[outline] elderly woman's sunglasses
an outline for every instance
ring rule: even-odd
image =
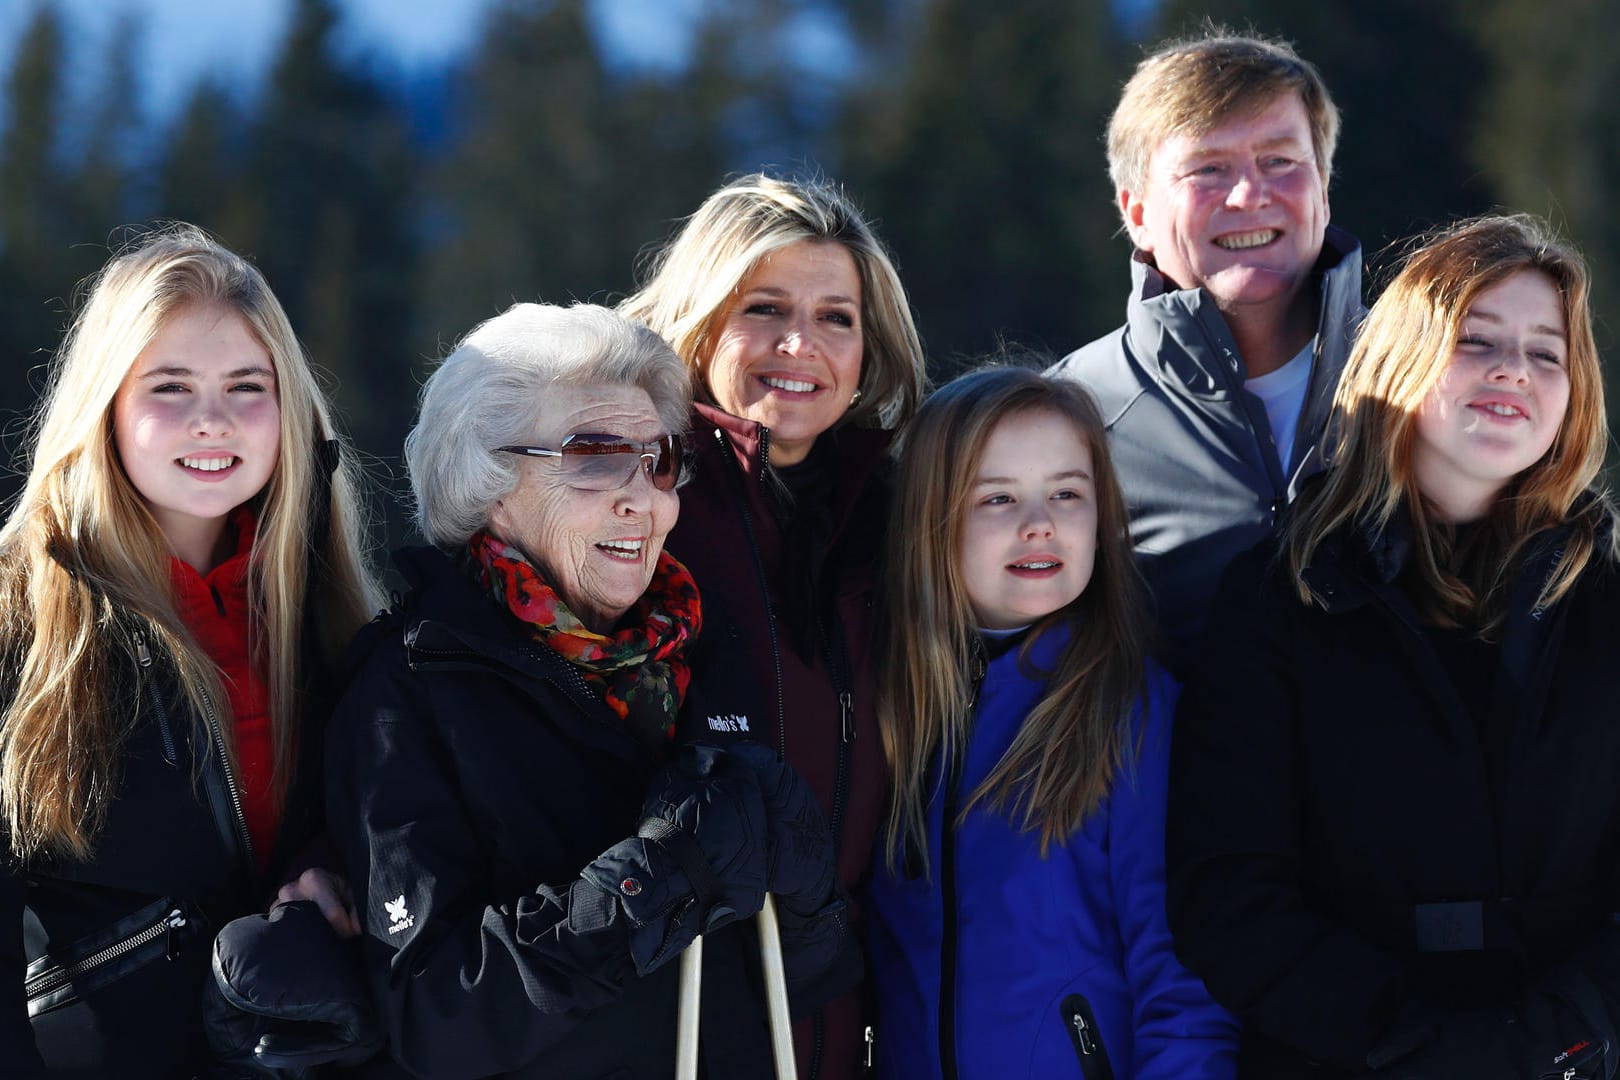
[[[615,435],[580,433],[567,436],[556,449],[533,446],[511,445],[496,447],[496,451],[523,455],[557,459],[562,481],[568,486],[587,491],[606,491],[615,490],[631,481],[637,469],[644,466],[654,487],[662,491],[674,490],[680,480],[684,451],[680,436],[671,434],[643,443],[632,442]]]

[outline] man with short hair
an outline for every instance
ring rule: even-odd
[[[1098,398],[1129,507],[1138,560],[1152,588],[1171,666],[1177,669],[1202,631],[1218,580],[1231,558],[1265,538],[1306,479],[1321,470],[1320,445],[1338,378],[1361,314],[1361,250],[1357,239],[1329,225],[1328,188],[1340,117],[1317,70],[1284,43],[1224,34],[1167,45],[1143,61],[1125,86],[1108,128],[1109,166],[1126,232],[1135,246],[1125,326],[1065,357],[1049,373],[1082,381]]]

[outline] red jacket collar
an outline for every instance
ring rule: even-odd
[[[234,553],[204,576],[186,562],[171,556],[169,564],[171,582],[175,591],[178,613],[188,625],[193,624],[192,611],[201,608],[212,610],[216,608],[215,592],[228,597],[232,594],[246,594],[250,556],[256,532],[256,520],[252,511],[244,506],[232,511],[228,518],[228,525],[236,531],[236,547]]]
[[[748,476],[758,479],[763,465],[761,449],[768,441],[769,430],[756,421],[736,416],[710,404],[694,402],[694,411],[698,419],[725,433],[739,464]],[[850,477],[842,469],[839,474],[859,481],[877,460],[882,459],[893,436],[891,431],[843,425],[819,437],[825,439],[835,432],[839,460],[843,466],[860,470],[858,477]]]

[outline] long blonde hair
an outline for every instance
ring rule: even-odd
[[[1574,530],[1537,600],[1540,607],[1554,603],[1569,590],[1597,549],[1608,501],[1582,498],[1599,474],[1608,440],[1601,375],[1589,307],[1589,276],[1580,254],[1541,220],[1528,215],[1470,218],[1431,235],[1415,247],[1369,313],[1336,391],[1330,470],[1319,486],[1304,497],[1286,535],[1284,549],[1300,598],[1309,603],[1314,597],[1303,576],[1318,547],[1331,532],[1352,523],[1382,531],[1404,505],[1414,525],[1414,568],[1422,584],[1425,613],[1442,625],[1470,624],[1487,634],[1504,618],[1504,585],[1533,535],[1551,526],[1568,523]],[[1483,580],[1465,581],[1447,567],[1448,537],[1414,484],[1413,451],[1417,410],[1448,367],[1465,316],[1482,292],[1525,270],[1545,274],[1561,297],[1568,338],[1569,406],[1548,454],[1506,486],[1488,514],[1487,528],[1498,540]]]
[[[981,800],[1027,831],[1039,829],[1042,854],[1074,832],[1100,804],[1130,752],[1126,721],[1144,685],[1147,628],[1144,590],[1133,559],[1124,500],[1112,467],[1102,420],[1089,394],[1077,384],[1014,367],[996,367],[961,376],[930,395],[907,430],[899,458],[887,551],[888,621],[877,713],[892,784],[886,824],[886,853],[892,868],[907,850],[926,860],[926,807],[937,780],[965,753],[972,716],[976,629],[961,565],[964,526],[980,461],[996,425],[1010,417],[1035,412],[1055,413],[1071,422],[1090,452],[1098,513],[1095,563],[1089,584],[1071,604],[1039,621],[1028,642],[1059,621],[1070,624],[1070,637],[1050,672],[1044,691],[1001,760],[961,807],[963,817]]]
[[[822,181],[781,179],[753,173],[733,180],[710,195],[670,242],[650,257],[642,288],[619,304],[618,312],[651,328],[670,343],[692,374],[697,398],[713,403],[702,371],[713,346],[712,332],[725,307],[748,274],[767,256],[801,240],[835,242],[848,249],[856,265],[862,288],[863,351],[859,401],[840,421],[862,426],[892,428],[903,424],[914,413],[926,386],[924,355],[907,298],[891,259],[856,206],[840,188]]]
[[[123,700],[137,633],[172,661],[195,716],[228,712],[219,674],[176,613],[164,536],[119,462],[112,427],[114,396],[136,360],[168,318],[192,304],[218,305],[238,313],[273,360],[279,397],[280,444],[273,476],[251,503],[258,521],[249,564],[250,634],[255,656],[265,664],[274,755],[272,791],[279,805],[290,782],[310,672],[305,658],[333,659],[374,610],[376,590],[364,560],[360,501],[353,469],[340,463],[326,482],[317,448],[333,431],[327,403],[278,301],[256,269],[193,226],[175,225],[147,234],[111,260],[91,282],[88,297],[66,336],[33,424],[26,485],[0,531],[0,659],[7,698],[0,726],[0,806],[13,852],[20,857],[49,852],[87,857],[118,785],[120,752],[137,710]],[[318,640],[305,642],[306,596],[313,610],[308,612]],[[328,522],[324,535],[308,536],[312,515]],[[316,493],[330,490],[326,506],[315,506]],[[231,724],[221,723],[229,754]]]

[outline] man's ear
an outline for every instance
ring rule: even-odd
[[[1117,194],[1118,203],[1124,222],[1125,231],[1137,249],[1150,255],[1153,251],[1153,244],[1151,234],[1144,224],[1145,204],[1138,194],[1126,189],[1120,189]]]

